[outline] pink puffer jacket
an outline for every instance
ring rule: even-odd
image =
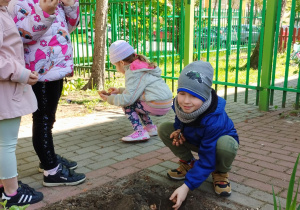
[[[37,102],[31,86],[27,84],[28,79],[31,71],[25,68],[24,55],[23,44],[18,31],[12,19],[8,13],[5,7],[0,6],[0,120],[13,118],[22,116],[34,112],[37,108]]]

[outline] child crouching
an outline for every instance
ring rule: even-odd
[[[193,190],[199,187],[208,177],[212,172],[214,190],[218,195],[229,196],[231,193],[231,187],[228,178],[228,173],[231,169],[231,165],[236,155],[239,145],[239,140],[236,130],[232,121],[227,115],[225,108],[226,101],[217,95],[211,87],[213,78],[214,71],[210,63],[201,61],[197,61],[190,64],[184,68],[179,77],[177,95],[174,100],[173,104],[173,108],[176,114],[175,119],[175,123],[170,122],[166,122],[160,125],[158,129],[158,134],[164,143],[176,156],[180,158],[179,164],[179,168],[167,171],[168,177],[175,180],[185,180],[183,185],[175,190],[169,200],[175,199],[176,203],[172,208],[178,209],[186,197],[189,190]],[[198,161],[192,156],[192,151],[198,152],[199,158]]]

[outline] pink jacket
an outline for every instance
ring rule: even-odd
[[[73,51],[70,34],[77,26],[79,19],[79,5],[78,0],[75,0],[75,4],[72,6],[65,6],[61,3],[59,3],[54,14],[50,15],[44,12],[39,5],[39,0],[14,0],[10,2],[9,11],[13,18],[17,26],[23,42],[24,44],[26,68],[39,73],[39,81],[54,81],[59,80],[67,76],[73,76]]]
[[[22,116],[34,112],[37,108],[37,102],[31,86],[27,84],[28,79],[31,71],[25,68],[23,44],[18,31],[12,19],[9,15],[5,7],[0,6],[0,120],[13,118]]]

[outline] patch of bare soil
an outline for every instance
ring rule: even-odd
[[[145,170],[111,182],[92,190],[51,205],[44,207],[43,210],[74,210],[72,209],[81,210],[85,209],[94,210],[171,210],[173,203],[169,199],[170,196],[176,188],[174,185],[170,186],[157,180],[152,178],[147,175],[147,170]],[[198,190],[189,193],[186,200],[183,203],[180,210],[221,210],[242,209],[247,209],[246,207],[231,203],[232,204],[228,205],[229,200],[213,195],[208,194]],[[213,201],[218,199],[218,202]]]

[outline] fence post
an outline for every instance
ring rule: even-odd
[[[184,67],[193,61],[193,48],[194,24],[194,0],[185,0],[185,28],[184,33],[185,31],[184,48]]]
[[[261,84],[262,89],[260,93],[259,100],[259,109],[263,111],[268,111],[269,109],[269,103],[270,89],[269,89],[271,78],[273,50],[274,46],[275,27],[276,21],[276,13],[278,5],[278,0],[274,0],[270,1],[267,1],[266,10],[266,15],[264,32],[263,51],[262,56],[263,60],[262,63]]]

